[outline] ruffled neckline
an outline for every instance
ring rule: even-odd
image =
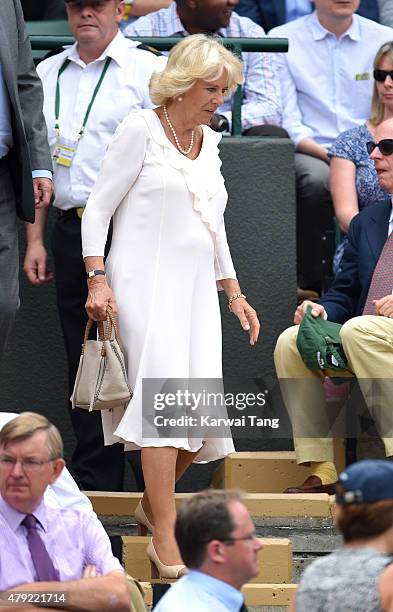
[[[156,112],[152,109],[142,109],[141,113],[145,119],[150,129],[151,135],[157,143],[165,147],[168,151],[172,151],[178,157],[180,161],[185,161],[185,163],[189,163],[198,162],[205,155],[209,139],[212,145],[214,143],[217,147],[222,137],[222,135],[214,131],[206,125],[202,125],[203,135],[202,146],[199,154],[194,160],[182,154],[171,141],[167,137],[163,126]]]
[[[159,152],[155,151],[156,147],[152,146],[152,153],[156,163],[162,165],[164,160],[183,174],[187,186],[193,198],[193,208],[201,215],[202,221],[206,223],[212,232],[217,233],[220,220],[223,210],[218,210],[212,200],[224,183],[223,177],[220,170],[222,162],[219,156],[218,145],[222,136],[203,124],[203,140],[201,149],[197,158],[191,159],[180,153],[167,137],[158,115],[151,109],[143,109],[139,111],[146,123],[153,142],[159,146]]]

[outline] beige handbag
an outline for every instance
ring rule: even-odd
[[[93,323],[90,318],[87,322],[79,365],[71,399],[73,409],[77,407],[91,411],[96,410],[105,410],[120,407],[125,408],[133,395],[128,383],[124,359],[118,340],[118,332],[117,325],[111,309],[107,308],[107,320],[97,322],[98,332],[98,340],[88,340]]]

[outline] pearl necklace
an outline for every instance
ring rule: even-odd
[[[170,120],[168,114],[166,104],[163,107],[163,112],[167,123],[170,129],[174,139],[176,146],[180,152],[184,155],[188,155],[191,151],[193,147],[194,141],[195,130],[193,128],[191,135],[190,143],[188,147],[184,149],[180,144],[179,140],[173,125]]]

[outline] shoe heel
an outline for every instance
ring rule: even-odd
[[[156,566],[152,560],[150,560],[151,574],[151,578],[154,579],[159,579],[160,577],[159,572]]]
[[[148,530],[146,526],[142,524],[137,522],[136,524],[137,528],[137,534],[140,536],[147,536]]]

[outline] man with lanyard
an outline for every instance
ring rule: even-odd
[[[56,274],[57,301],[68,360],[70,394],[74,383],[86,321],[85,302],[87,297],[86,278],[81,251],[80,220],[109,141],[118,126],[131,109],[152,107],[148,90],[148,84],[152,72],[162,69],[166,60],[125,39],[118,29],[123,13],[123,3],[119,0],[66,0],[68,21],[77,43],[59,54],[43,61],[38,67],[44,90],[44,110],[54,165],[55,201],[57,216],[52,237],[52,245]],[[121,490],[123,482],[124,450],[121,444],[104,447],[100,412],[90,413],[75,408],[70,414],[77,442],[71,466],[82,488],[93,490]],[[46,214],[39,214],[33,226],[27,228],[27,249],[24,268],[29,280],[35,285],[42,285],[51,280],[53,274],[47,270],[47,256],[43,239]]]

